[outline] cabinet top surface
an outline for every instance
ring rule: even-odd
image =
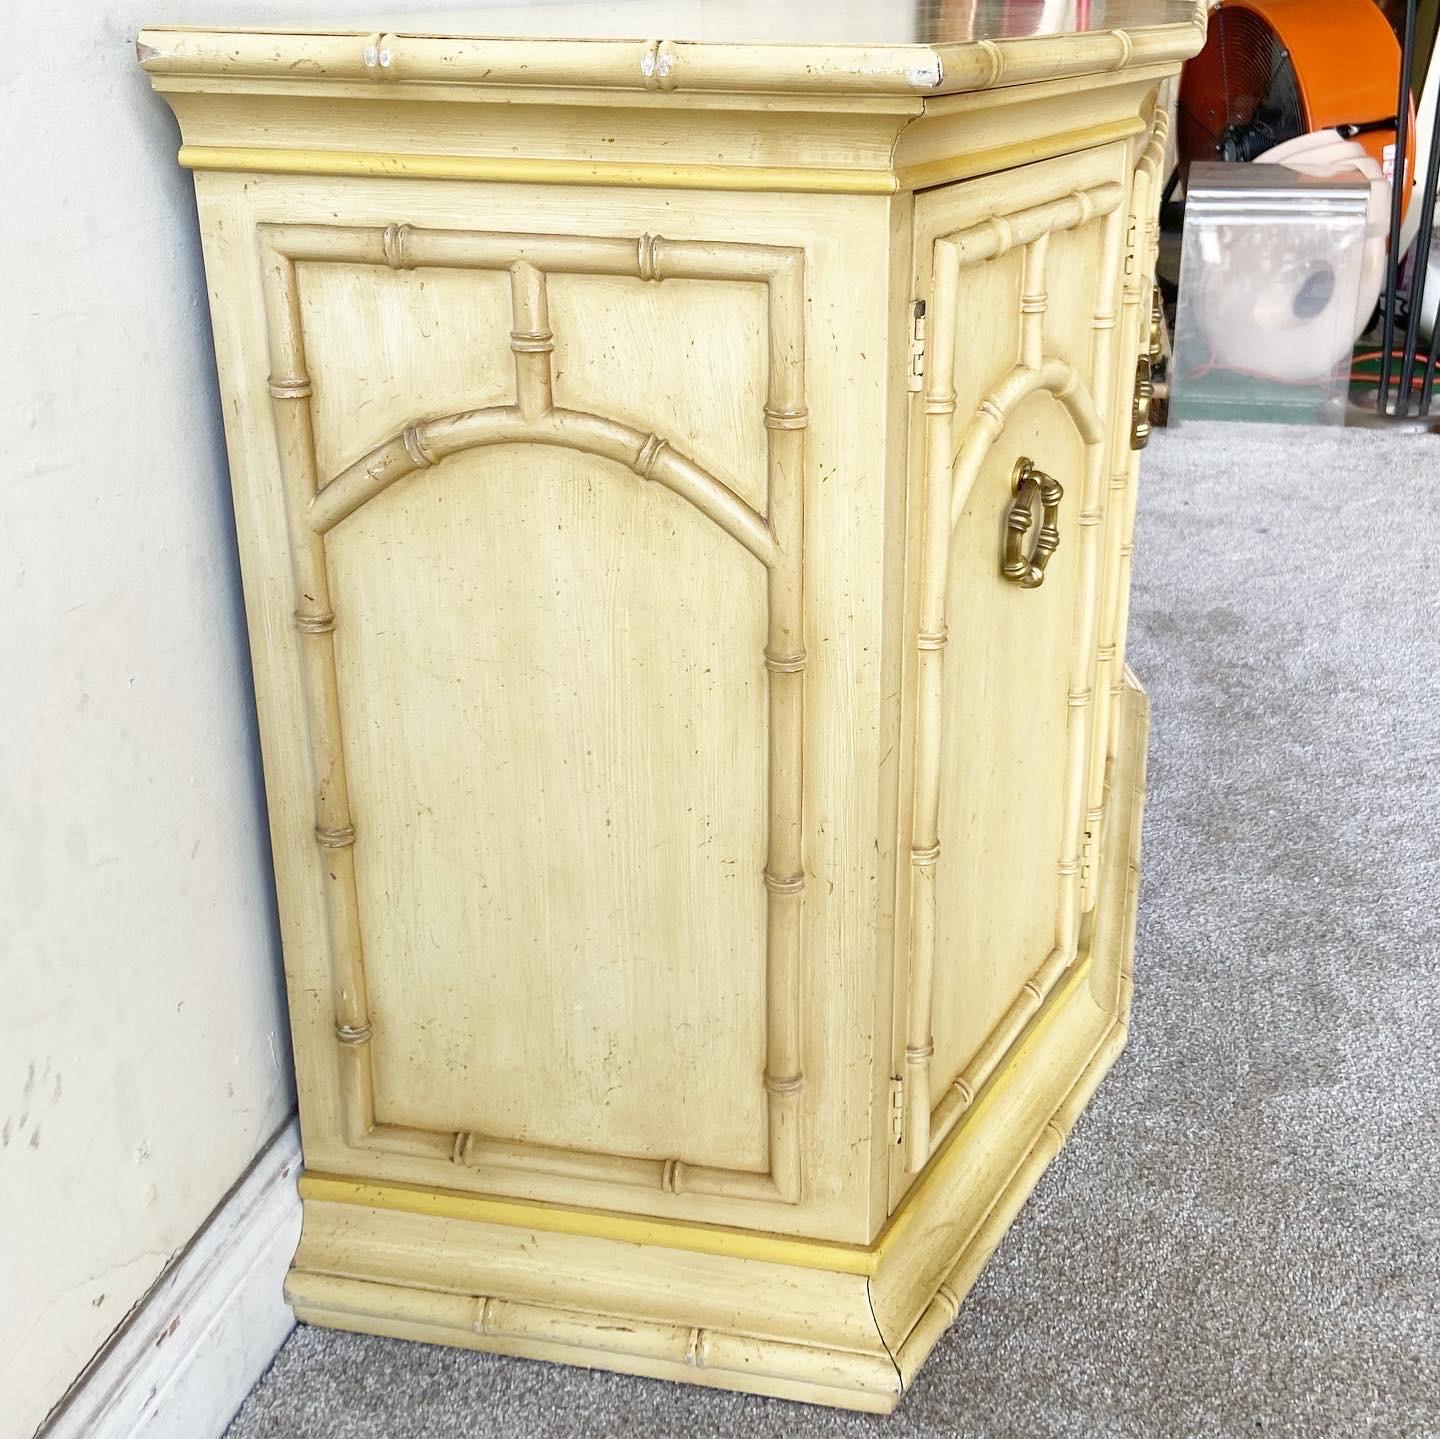
[[[370,12],[328,27],[153,27],[141,35],[140,56],[151,73],[253,75],[297,81],[358,78],[678,90],[691,89],[932,94],[985,88],[1037,78],[1181,60],[1199,48],[1208,0],[850,0],[824,6],[797,0],[532,0],[430,13]]]
[[[624,0],[527,0],[514,3],[425,12],[359,11],[347,20],[324,27],[272,25],[234,28],[274,34],[387,33],[461,39],[510,38],[610,40],[644,40],[661,34],[672,40],[722,44],[829,44],[933,46],[1045,36],[1078,35],[1117,29],[1133,30],[1191,21],[1195,0],[907,0],[858,0],[817,7],[811,0]]]

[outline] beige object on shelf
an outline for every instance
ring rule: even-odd
[[[1203,41],[1204,8],[1182,0],[1125,0],[1080,29],[1048,6],[1050,34],[988,33],[969,7],[663,8],[667,38],[619,38],[615,7],[537,7],[340,33],[147,29],[138,53],[178,118],[197,189],[254,659],[302,1114],[305,1224],[288,1291],[306,1321],[874,1410],[892,1409],[1125,1039],[1148,708],[1123,659],[1136,494],[1131,402],[1148,333],[1164,118],[1156,91]],[[574,27],[572,39],[476,37],[540,22]]]

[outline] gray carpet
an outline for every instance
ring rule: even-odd
[[[1195,426],[1155,438],[1146,468],[1130,658],[1154,698],[1154,721],[1132,1040],[894,1418],[882,1420],[621,1377],[300,1328],[234,1421],[228,1439],[456,1439],[461,1436],[986,1436],[1440,1435],[1440,680],[1439,439]]]

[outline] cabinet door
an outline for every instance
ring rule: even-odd
[[[1140,455],[1131,439],[1136,404],[1140,381],[1148,378],[1154,326],[1159,325],[1151,306],[1159,303],[1154,280],[1159,241],[1158,212],[1163,184],[1168,115],[1161,109],[1140,152],[1132,180],[1123,256],[1123,281],[1114,352],[1114,423],[1111,427],[1104,572],[1098,642],[1086,836],[1095,863],[1086,867],[1083,901],[1086,911],[1093,907],[1097,892],[1110,767],[1119,749],[1120,696],[1124,686],[1125,654]]]
[[[897,1194],[942,1142],[1080,950],[1085,829],[1114,369],[1113,349],[1128,201],[1128,146],[1121,144],[922,194],[915,203],[915,294],[925,300],[925,371],[912,420],[907,630],[910,767],[902,813],[910,848],[902,879],[909,919],[902,945],[897,1072],[903,1075],[903,1141],[895,1175]]]
[[[779,245],[364,224],[279,223],[260,229],[273,409],[291,550],[339,1062],[339,1113],[307,1110],[307,1143],[343,1171],[403,1180],[418,1161],[450,1165],[454,1185],[541,1194],[683,1196],[688,1201],[796,1205],[800,1199],[801,690],[805,664],[799,567],[806,411],[803,253]]]

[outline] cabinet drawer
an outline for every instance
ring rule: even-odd
[[[1128,146],[1116,145],[1032,166],[999,179],[957,184],[917,197],[915,216],[916,291],[925,303],[924,367],[911,428],[911,551],[908,604],[913,761],[909,785],[909,927],[903,958],[904,1172],[921,1170],[1049,991],[1079,954],[1095,665],[1100,616],[1116,358],[1113,353],[1128,205]]]

